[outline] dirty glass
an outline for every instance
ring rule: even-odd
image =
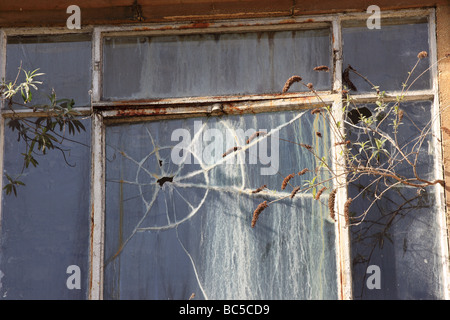
[[[76,106],[86,106],[90,104],[90,98],[89,91],[91,88],[91,46],[90,35],[80,35],[25,36],[20,36],[8,37],[7,43],[6,64],[6,81],[14,82],[19,71],[19,67],[28,72],[39,68],[39,72],[46,74],[42,76],[36,77],[35,80],[42,81],[43,85],[38,85],[38,90],[32,89],[32,104],[49,104],[48,96],[51,95],[54,89],[57,99],[74,99]],[[25,79],[23,71],[21,71],[17,81],[18,84]],[[24,103],[19,94],[15,100],[19,103]],[[13,105],[17,108],[21,108],[21,105]]]
[[[103,98],[107,100],[165,98],[203,96],[280,93],[287,79],[294,75],[302,76],[306,84],[312,82],[317,90],[329,90],[331,86],[331,72],[321,72],[313,71],[314,67],[324,65],[331,67],[330,29],[319,30],[302,30],[294,31],[210,34],[149,37],[106,37],[104,41],[103,90]],[[296,83],[289,91],[308,91],[306,87]]]
[[[20,175],[23,164],[23,153],[25,149],[23,141],[17,142],[17,133],[5,127],[4,172],[26,184],[17,188],[17,197],[12,193],[8,196],[3,189],[3,194],[0,238],[0,299],[88,299],[90,214],[90,120],[82,120],[87,132],[75,136],[76,143],[65,140],[61,146],[65,150],[66,162],[60,150],[51,150],[44,156],[35,156],[40,165],[27,169]],[[71,289],[66,284],[69,277],[76,273],[67,268],[72,265],[79,266],[79,282],[74,278],[69,281],[72,286],[79,283],[80,287]],[[8,181],[3,177],[5,186]]]
[[[419,52],[426,51],[429,55],[428,22],[419,20],[410,23],[394,24],[382,19],[380,29],[368,29],[366,25],[355,25],[342,28],[343,48],[343,70],[350,66],[367,79],[370,83],[353,72],[349,71],[349,78],[357,91],[353,89],[352,93],[374,92],[372,86],[379,86],[380,90],[391,91],[402,91],[402,83],[412,84],[411,90],[429,89],[431,85],[431,77],[429,71],[420,76],[430,65],[428,57],[421,60],[407,81],[408,76],[417,62]],[[344,86],[351,88],[344,77]]]
[[[335,243],[335,224],[328,211],[327,200],[331,184],[318,200],[314,200],[311,191],[299,193],[291,199],[290,194],[295,186],[302,186],[312,180],[320,160],[297,143],[308,144],[320,158],[330,153],[330,134],[322,118],[303,110],[295,111],[202,118],[194,118],[111,125],[106,128],[106,201],[104,299],[188,299],[193,296],[197,299],[337,299],[337,289]],[[255,208],[265,200],[269,206],[261,212],[255,226],[251,226]],[[284,177],[292,173],[296,175],[283,191],[281,187]],[[318,179],[324,181],[329,177],[319,168]],[[303,177],[296,174],[303,168],[310,169]],[[264,185],[265,189],[257,194],[252,192]]]
[[[352,199],[359,195],[350,205],[350,216],[358,217],[373,203],[375,195],[383,194],[380,200],[373,205],[362,223],[351,227],[353,281],[354,299],[443,299],[443,277],[441,248],[440,244],[441,228],[439,221],[442,212],[438,205],[439,201],[435,186],[420,188],[409,186],[398,186],[385,190],[396,181],[390,178],[379,179],[375,176],[365,176],[349,185],[349,195]],[[427,130],[432,119],[430,101],[406,102],[400,106],[404,113],[402,123],[399,127],[398,142],[404,153],[413,164],[417,153],[418,154],[416,166],[420,178],[435,181],[435,154],[432,133]],[[404,161],[395,168],[396,172],[406,178],[414,177],[411,165]],[[369,141],[369,136],[362,130],[351,127],[349,138],[353,141]],[[389,116],[379,128],[386,134],[394,138],[392,122],[395,117]],[[367,281],[373,284],[376,278],[368,279],[374,272],[367,268],[373,265],[379,267],[379,278],[380,288],[374,288],[367,285]],[[402,155],[388,142],[386,147],[391,159],[400,159]],[[388,156],[383,156],[379,159],[381,168],[387,168]],[[358,105],[358,108],[365,107],[374,112],[376,105]],[[423,141],[419,142],[422,135]]]

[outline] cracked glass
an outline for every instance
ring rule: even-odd
[[[320,160],[299,143],[307,144],[320,156],[328,156],[330,149],[330,134],[322,117],[311,114],[310,109],[284,112],[169,120],[111,125],[106,128],[106,203],[104,299],[188,299],[193,296],[197,299],[337,299],[337,292],[335,234],[335,221],[329,216],[327,200],[331,186],[328,175],[319,168]],[[304,186],[313,176],[317,167],[319,179],[324,180],[328,188],[318,200],[313,199],[311,191],[298,192],[291,200],[290,195],[295,186]],[[254,210],[265,200],[268,205],[252,228]],[[291,173],[295,174],[285,189],[281,189],[284,178]],[[296,173],[306,168],[310,171],[302,176]],[[261,192],[252,192],[265,185]],[[314,133],[321,132],[321,138]]]

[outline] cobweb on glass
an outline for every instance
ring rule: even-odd
[[[179,150],[189,161],[176,164],[172,160],[176,142],[169,140],[171,131],[184,125],[176,121],[173,127],[156,124],[143,125],[136,145],[144,144],[149,146],[148,150],[134,150],[130,145],[129,136],[133,136],[134,132],[123,138],[124,143],[106,144],[109,151],[108,157],[113,160],[121,159],[119,179],[111,178],[107,171],[107,184],[120,184],[119,202],[121,207],[124,201],[142,202],[138,204],[132,206],[142,210],[128,210],[125,214],[123,208],[119,208],[120,219],[118,230],[111,231],[106,227],[107,241],[111,249],[107,250],[105,257],[105,266],[119,258],[123,251],[138,234],[152,233],[156,234],[173,229],[177,243],[188,259],[203,299],[209,297],[204,267],[198,260],[199,253],[194,253],[189,239],[183,234],[179,235],[179,227],[193,220],[209,199],[216,199],[218,194],[226,194],[231,199],[237,199],[246,205],[262,198],[269,201],[286,197],[291,191],[277,191],[265,190],[256,195],[252,191],[262,183],[264,177],[257,177],[258,166],[248,165],[250,149],[264,143],[269,145],[273,136],[282,137],[285,130],[293,130],[289,135],[303,136],[297,130],[301,130],[300,120],[306,111],[283,114],[276,125],[261,117],[259,123],[268,122],[266,127],[270,127],[266,134],[257,137],[248,143],[239,136],[239,129],[245,126],[259,125],[254,118],[250,123],[243,123],[240,118],[204,119],[191,134],[191,141]],[[226,130],[235,140],[228,141],[224,149],[236,148],[226,155],[216,151],[212,159],[205,154],[204,136],[213,129],[218,129],[220,133]],[[277,166],[276,174],[264,178],[275,188],[286,174],[280,174]],[[116,233],[120,234],[119,239],[109,240],[108,233]],[[298,166],[294,158],[288,166],[291,171]],[[156,126],[156,130],[151,131],[151,125]],[[214,214],[219,215],[224,214],[218,210]],[[131,188],[134,192],[124,191]],[[107,200],[107,216],[109,202]],[[208,232],[202,232],[201,237]],[[209,197],[212,192],[214,196]]]

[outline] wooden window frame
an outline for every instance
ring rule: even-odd
[[[155,24],[108,26],[88,26],[76,31],[65,28],[0,28],[0,79],[5,77],[7,37],[18,35],[42,35],[80,33],[91,33],[92,48],[91,107],[75,108],[82,114],[91,117],[91,223],[89,287],[89,299],[98,300],[103,299],[103,272],[105,201],[105,127],[111,123],[167,119],[185,117],[210,115],[219,110],[228,114],[235,114],[300,109],[320,104],[317,98],[309,92],[288,93],[283,95],[273,94],[209,97],[192,97],[168,99],[129,101],[102,101],[102,53],[103,38],[107,36],[133,36],[180,35],[206,33],[222,33],[252,31],[274,31],[321,28],[328,25],[331,29],[332,39],[332,90],[318,92],[324,102],[331,105],[335,119],[343,119],[342,108],[342,23],[351,20],[366,20],[369,15],[365,13],[349,13],[283,18],[242,19],[215,21],[214,23],[195,25],[182,22]],[[414,17],[427,17],[429,26],[429,55],[430,60],[432,85],[430,89],[411,91],[405,94],[405,99],[411,101],[432,100],[431,114],[439,117],[439,99],[436,34],[436,9],[424,9],[400,10],[382,12],[382,17],[395,19]],[[336,199],[337,218],[336,229],[336,252],[338,288],[339,299],[348,300],[353,298],[350,242],[349,229],[345,227],[344,215],[338,213],[343,211],[347,191],[340,187]],[[437,204],[440,214],[440,238],[443,273],[444,299],[450,299],[449,274],[449,259],[444,189],[440,184],[436,184]],[[435,142],[434,147],[436,158],[434,169],[436,177],[443,177],[442,145]],[[0,129],[0,150],[3,155],[5,119],[12,116],[12,111],[1,108]],[[343,159],[338,156],[340,147],[333,144],[338,141],[335,133],[331,135],[331,143],[334,155],[333,162],[334,169],[338,171],[338,165]],[[376,101],[376,93],[351,95],[356,103],[368,103]],[[18,110],[13,113],[21,118],[39,115],[27,110]],[[440,136],[440,119],[435,119],[432,133]],[[391,92],[385,99],[393,101],[400,92]],[[3,172],[3,157],[0,157],[0,171]],[[337,184],[345,184],[345,179],[341,177]],[[0,205],[0,228],[2,214]],[[4,180],[0,179],[1,189]],[[3,191],[0,195],[0,203],[3,196]]]

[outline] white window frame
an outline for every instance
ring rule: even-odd
[[[290,93],[281,96],[268,94],[264,95],[180,98],[143,102],[124,101],[114,102],[102,101],[102,46],[104,36],[155,35],[172,35],[250,31],[277,31],[330,26],[333,39],[332,43],[333,65],[332,90],[318,92],[324,102],[331,105],[335,119],[343,119],[342,108],[342,22],[350,20],[366,20],[370,15],[366,13],[351,13],[281,18],[247,19],[217,21],[203,26],[178,22],[174,23],[110,26],[88,26],[79,31],[69,30],[65,28],[10,28],[0,29],[0,79],[6,75],[6,44],[8,36],[23,35],[86,33],[92,33],[92,68],[91,106],[75,108],[84,115],[91,115],[91,219],[89,299],[96,300],[103,299],[103,279],[105,200],[105,125],[117,122],[132,122],[136,120],[149,119],[154,120],[212,114],[217,108],[229,114],[255,112],[289,110],[308,107],[319,102],[316,97],[309,92]],[[381,13],[383,18],[427,17],[429,26],[429,51],[432,85],[431,89],[406,92],[405,99],[410,101],[429,100],[433,102],[431,113],[437,117],[433,127],[433,134],[441,137],[439,110],[435,9],[423,9],[385,11]],[[345,188],[340,188],[336,197],[337,220],[336,227],[336,250],[338,298],[346,300],[352,299],[352,274],[349,230],[346,226],[342,212],[347,195]],[[450,299],[449,274],[449,260],[444,188],[437,183],[434,187],[437,195],[437,206],[440,213],[440,238],[443,274],[444,299]],[[443,177],[442,146],[434,139],[435,158],[434,169],[436,177]],[[4,148],[4,120],[13,114],[1,106],[0,129],[0,150],[2,155]],[[337,136],[332,133],[331,140],[334,157],[334,169],[338,171],[338,165],[343,159],[338,157]],[[357,103],[373,102],[376,100],[376,93],[351,95]],[[39,115],[27,110],[17,110],[15,116],[26,117]],[[394,101],[399,92],[390,92],[386,99]],[[339,178],[338,185],[345,185],[345,178]],[[3,157],[0,157],[0,172],[3,172]],[[0,179],[0,191],[3,186],[3,179]],[[2,213],[0,205],[0,231]],[[0,204],[4,193],[0,192]]]

